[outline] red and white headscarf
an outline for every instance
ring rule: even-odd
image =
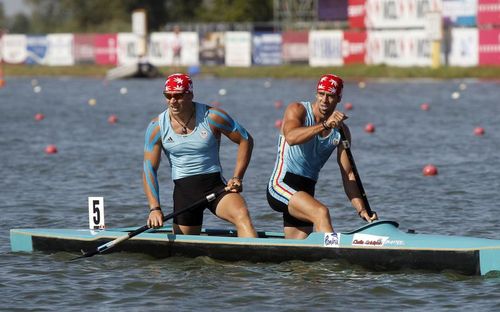
[[[177,73],[169,76],[167,78],[165,83],[164,92],[173,93],[192,93],[193,91],[193,84],[191,79],[188,74]]]
[[[333,94],[337,94],[340,98],[342,97],[343,81],[341,78],[335,75],[331,74],[327,74],[322,76],[318,82],[317,87],[317,92],[325,92]]]

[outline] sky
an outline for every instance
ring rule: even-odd
[[[29,13],[29,8],[25,5],[23,0],[0,0],[0,3],[2,3],[4,8],[5,14],[7,16],[11,16],[21,12]]]

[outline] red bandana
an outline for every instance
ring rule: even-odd
[[[340,97],[342,96],[343,82],[343,80],[339,77],[335,75],[329,74],[325,75],[323,75],[320,79],[317,86],[317,92],[328,92],[326,93],[336,94]]]
[[[173,74],[169,76],[166,80],[165,85],[164,92],[173,93],[192,93],[193,91],[193,86],[191,78],[186,74],[176,73],[178,74]]]

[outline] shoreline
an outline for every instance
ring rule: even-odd
[[[198,75],[222,78],[271,78],[275,79],[294,78],[316,78],[326,73],[334,73],[347,80],[361,80],[378,78],[389,79],[415,79],[419,78],[430,79],[471,79],[500,80],[500,67],[491,66],[469,67],[442,67],[435,69],[427,67],[393,67],[382,65],[372,66],[355,64],[338,67],[311,67],[307,65],[291,65],[240,67],[210,66],[200,66]],[[3,79],[6,80],[10,77],[27,77],[60,76],[89,77],[104,79],[108,70],[115,66],[91,65],[59,66],[21,65],[3,64]],[[165,76],[175,72],[189,72],[189,67],[157,67],[161,74]]]

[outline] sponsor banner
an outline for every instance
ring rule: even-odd
[[[425,27],[427,20],[426,16],[428,12],[442,11],[442,0],[366,0],[366,27],[371,29],[392,28],[421,28]]]
[[[477,21],[478,25],[500,25],[500,0],[478,0]]]
[[[252,52],[253,64],[260,65],[278,65],[282,64],[282,38],[281,34],[277,33],[254,33],[252,39]]]
[[[342,52],[343,32],[339,30],[335,30],[331,31],[309,31],[309,66],[338,66],[343,65],[343,56]]]
[[[207,32],[201,37],[200,44],[200,62],[205,65],[224,65],[224,52],[225,48],[224,41],[225,41],[224,32]]]
[[[455,28],[451,30],[451,38],[452,36],[450,51],[448,57],[450,67],[451,66],[477,66],[479,62],[478,59],[479,55],[478,54],[479,47],[478,30],[475,28]]]
[[[309,45],[308,41],[309,36],[309,32],[305,31],[288,31],[282,33],[282,53],[283,61],[287,63],[307,63],[309,59]]]
[[[346,21],[348,18],[348,1],[346,0],[335,1],[327,0],[318,0],[317,5],[317,16],[320,21]]]
[[[365,63],[366,51],[366,43],[367,35],[365,31],[362,32],[344,31],[343,36],[343,64],[350,64],[354,63],[363,64]]]
[[[399,66],[403,67],[416,66],[429,66],[432,64],[431,53],[431,42],[427,37],[425,30],[404,30],[382,31],[369,31],[367,39],[367,55],[366,60],[367,64],[375,65],[384,64],[392,66]]]
[[[96,34],[94,39],[94,43],[95,63],[102,65],[117,65],[118,61],[117,60],[117,34]]]
[[[47,39],[48,47],[46,57],[46,64],[52,66],[69,66],[74,65],[73,48],[73,34],[48,34]]]
[[[349,27],[352,29],[358,29],[356,28],[362,29],[366,28],[365,20],[366,18],[366,1],[368,0],[349,0],[348,3],[348,17]]]
[[[47,62],[46,58],[47,54],[48,46],[48,40],[46,35],[40,36],[28,36],[27,39],[27,47],[26,45],[27,55],[26,64],[34,65],[35,64],[46,64]]]
[[[27,38],[25,35],[17,34],[4,34],[2,37],[2,50],[3,60],[5,63],[16,64],[20,64],[25,62],[27,58]]]
[[[157,32],[151,34],[148,54],[149,60],[153,65],[160,66],[180,65],[181,66],[194,66],[199,65],[199,40],[197,32],[182,32],[178,33],[172,32]]]
[[[117,53],[118,65],[126,65],[137,64],[139,60],[138,50],[139,48],[139,36],[133,33],[118,33],[117,38]]]
[[[479,65],[500,65],[500,29],[479,29]]]
[[[252,59],[251,56],[251,36],[250,32],[238,31],[233,32],[226,32],[225,37],[225,65],[230,66],[247,67],[251,66]]]
[[[385,236],[381,236],[368,234],[357,233],[353,235],[352,244],[354,246],[375,247],[382,247],[389,238],[389,237]]]
[[[442,14],[444,19],[448,21],[453,25],[462,26],[475,26],[476,24],[477,0],[442,0],[442,7],[443,9]]]
[[[75,63],[82,64],[90,64],[94,63],[95,59],[95,49],[94,43],[95,39],[95,35],[91,34],[74,34],[74,57]]]

